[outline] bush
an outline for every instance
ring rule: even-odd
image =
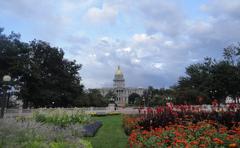
[[[46,124],[42,124],[35,122],[28,120],[30,121],[18,122],[17,120],[11,119],[3,119],[5,120],[0,120],[0,147],[7,147],[11,148],[15,147],[34,148],[80,148],[85,146],[78,140],[82,137],[81,136],[80,134],[78,135],[74,133],[80,132],[82,131],[82,130],[81,126],[77,126],[73,125],[63,128],[57,126]]]
[[[60,126],[64,127],[70,124],[77,124],[75,123],[82,124],[88,123],[92,120],[90,118],[91,116],[86,114],[82,111],[81,110],[77,110],[67,111],[63,109],[55,109],[53,110],[48,110],[42,111],[44,110],[39,110],[33,113],[33,118],[38,122],[49,123]]]
[[[102,126],[102,122],[98,121],[92,123],[90,123],[86,125],[83,126],[83,136],[88,137],[93,137],[96,133],[98,129]]]
[[[235,111],[217,112],[216,111],[210,112],[203,112],[205,111],[194,112],[190,110],[186,110],[174,111],[167,107],[160,107],[156,108],[148,108],[148,109],[144,111],[144,114],[135,116],[129,115],[125,115],[123,118],[123,126],[124,130],[127,135],[130,135],[133,130],[145,130],[149,131],[153,129],[162,127],[162,128],[177,124],[185,126],[191,123],[192,124],[197,124],[197,123],[205,120],[209,120],[213,121],[217,123],[215,126],[218,128],[218,124],[221,124],[230,129],[233,127],[239,127],[238,123],[240,123],[240,116],[239,111],[233,112]]]
[[[132,130],[137,128],[138,124],[138,122],[142,119],[138,117],[133,115],[124,115],[123,118],[123,125],[124,131],[127,135],[131,135],[129,134],[133,131]]]
[[[104,112],[90,112],[89,114],[92,116],[98,117],[105,116],[118,115],[122,114],[121,113],[117,112],[106,112],[108,113]]]
[[[141,128],[145,130],[149,130],[152,128],[164,127],[173,124],[178,124],[185,125],[185,124],[190,122],[195,123],[206,120],[211,120],[216,121],[216,122],[228,127],[229,128],[236,126],[237,123],[240,122],[240,116],[239,111],[235,112],[231,111],[223,112],[218,112],[214,111],[210,112],[206,112],[202,111],[194,112],[190,110],[184,111],[174,111],[169,108],[168,108],[159,107],[155,109],[151,108],[148,108],[144,115],[140,117],[142,118],[137,123],[138,126],[143,127]]]
[[[80,139],[80,143],[85,147],[83,148],[93,148],[92,144],[90,144],[92,143],[86,140]]]

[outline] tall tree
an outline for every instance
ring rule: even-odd
[[[140,95],[137,94],[137,93],[133,93],[129,95],[128,100],[128,104],[132,105],[135,104],[135,103],[140,101],[141,102],[142,101]]]
[[[55,47],[50,46],[50,44],[42,41],[35,40],[29,43],[25,43],[20,41],[20,35],[12,32],[11,34],[7,36],[2,33],[4,29],[0,29],[0,77],[6,74],[10,74],[12,78],[13,86],[20,89],[19,99],[23,99],[25,108],[30,105],[35,107],[54,106],[60,106],[65,107],[70,106],[74,106],[76,102],[80,102],[78,100],[83,98],[83,85],[80,84],[81,78],[79,74],[79,70],[81,69],[81,65],[76,63],[76,61],[70,61],[64,58],[64,54],[63,50]]]
[[[81,79],[78,73],[82,65],[77,65],[75,61],[69,61],[63,58],[65,53],[60,49],[51,46],[47,43],[42,41],[38,41],[34,40],[29,45],[31,49],[29,59],[28,72],[24,76],[25,80],[25,84],[22,90],[22,97],[26,100],[24,100],[26,105],[30,101],[35,107],[46,106],[52,106],[53,104],[57,106],[61,106],[65,107],[73,105],[74,101],[82,92],[82,87],[84,87],[79,84]]]
[[[187,76],[179,78],[179,85],[176,87],[179,93],[177,94],[182,94],[185,90],[185,94],[191,94],[207,96],[206,97],[205,101],[209,103],[213,99],[217,99],[221,102],[224,102],[225,98],[229,95],[235,97],[240,95],[240,68],[239,64],[240,46],[232,45],[224,49],[223,56],[224,60],[217,61],[207,57],[203,63],[193,64],[186,68],[186,72]],[[194,101],[187,100],[193,103]],[[193,98],[197,98],[192,95]]]
[[[89,99],[90,104],[87,105],[92,106],[96,106],[94,107],[103,106],[107,106],[108,104],[108,100],[104,99],[104,97],[103,97],[98,89],[90,89],[88,93],[86,94],[88,95],[87,99]]]

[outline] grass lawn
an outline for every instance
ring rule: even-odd
[[[94,117],[94,119],[101,121],[102,121],[103,125],[94,137],[87,138],[85,138],[91,142],[94,148],[124,148],[128,147],[127,144],[127,138],[128,138],[125,134],[122,127],[122,115],[114,115],[112,116]]]

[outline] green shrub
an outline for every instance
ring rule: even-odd
[[[82,131],[81,126],[77,125],[73,125],[62,128],[58,126],[48,124],[44,124],[37,122],[29,120],[22,122],[23,121],[20,122],[14,119],[2,119],[4,120],[0,120],[0,148],[16,148],[14,147],[20,148],[18,147],[25,148],[79,148],[83,147],[83,143],[82,145],[79,140],[81,137],[81,135],[77,135],[73,134],[73,132]]]
[[[92,143],[86,140],[81,139],[80,142],[84,147],[85,148],[93,148],[92,144],[90,144]]]
[[[91,120],[91,115],[88,115],[83,112],[84,111],[77,110],[67,111],[63,109],[57,109],[53,110],[48,110],[42,111],[44,110],[39,110],[33,113],[33,118],[36,120],[34,121],[46,123],[51,123],[55,125],[63,126],[63,127],[68,125],[71,124],[82,124],[89,123]]]
[[[61,142],[53,142],[49,144],[50,148],[76,148],[79,147],[75,144],[73,144],[65,142],[59,141]]]
[[[48,147],[47,144],[42,141],[26,141],[28,142],[24,142],[22,145],[22,147],[27,148],[47,148]]]

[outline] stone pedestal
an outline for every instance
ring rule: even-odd
[[[115,111],[115,104],[113,103],[109,103],[108,106],[108,110],[111,111]]]

